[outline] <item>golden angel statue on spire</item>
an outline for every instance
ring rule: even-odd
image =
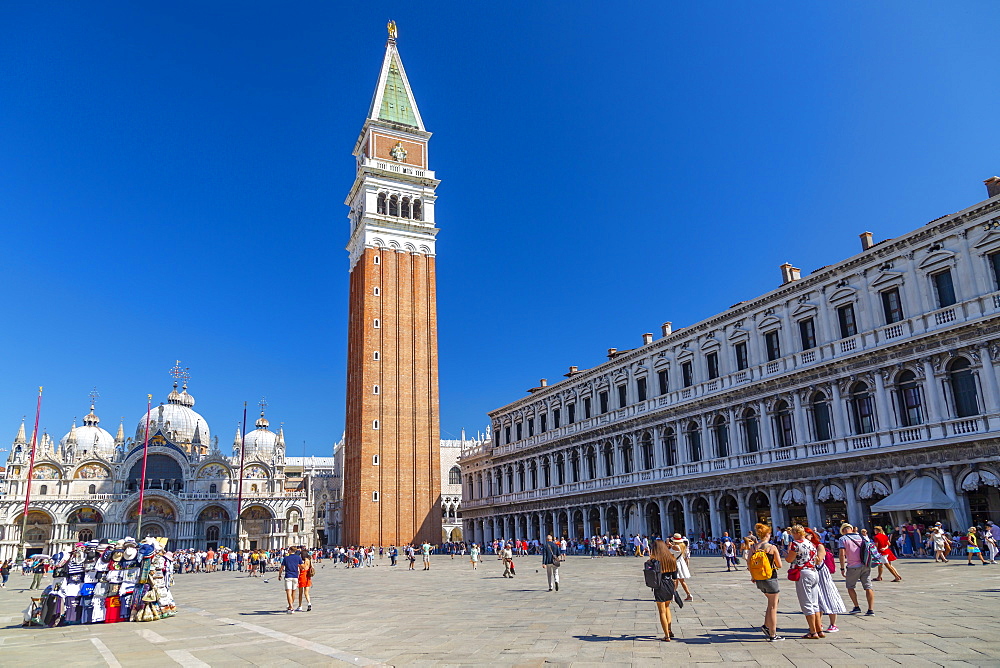
[[[387,28],[390,39],[396,40],[397,36],[397,29],[395,21],[389,20],[387,24]]]

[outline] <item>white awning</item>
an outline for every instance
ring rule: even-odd
[[[944,493],[936,480],[927,476],[918,476],[884,499],[870,506],[873,512],[882,512],[916,510],[933,509],[953,509],[959,506]]]

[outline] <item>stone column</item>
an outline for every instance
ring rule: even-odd
[[[1000,410],[1000,390],[997,379],[996,370],[993,363],[988,346],[982,345],[978,350],[982,364],[980,375],[980,384],[983,390],[983,397],[987,415],[996,415]]]
[[[921,359],[925,377],[923,385],[924,395],[927,406],[927,423],[932,424],[941,422],[944,415],[940,386],[935,374],[930,357]]]
[[[724,530],[724,525],[718,507],[718,492],[708,492],[707,497],[709,504],[709,509],[711,534],[713,538],[719,538]]]
[[[875,385],[876,423],[876,431],[884,429],[890,429],[896,426],[890,409],[891,403],[887,395],[884,378],[880,369],[876,369],[873,374]]]
[[[733,536],[734,540],[738,543],[742,536],[752,531],[756,520],[751,514],[749,507],[749,497],[753,490],[743,490],[737,492],[737,501],[739,514],[741,534],[740,536]]]
[[[780,498],[778,488],[772,486],[767,489],[771,514],[771,523],[772,529],[775,533],[786,526],[788,522],[784,507],[780,503]]]
[[[953,524],[951,528],[953,534],[960,532],[964,532],[971,524],[971,519],[969,511],[967,498],[963,491],[958,489],[951,471],[950,467],[943,467],[941,470],[945,493],[958,507],[948,512]]]
[[[652,436],[652,440],[654,467],[658,469],[666,466],[666,462],[665,453],[663,452],[664,446],[663,430],[665,429],[665,425],[654,426],[651,430]]]
[[[691,505],[694,497],[689,496],[685,496],[680,499],[683,508],[685,527],[684,535],[691,535],[695,528],[695,524],[694,515],[691,509]]]
[[[850,433],[850,429],[845,407],[840,391],[839,383],[835,380],[830,384],[831,392],[831,435],[834,439],[846,437]]]
[[[859,501],[855,484],[852,479],[848,478],[844,480],[848,520],[852,525],[863,526],[867,526],[868,522],[868,518],[863,516],[862,506]]]
[[[757,406],[759,414],[758,427],[761,449],[763,451],[771,450],[773,447],[773,440],[771,420],[766,408],[766,402],[762,401],[758,401]]]
[[[600,528],[600,532],[602,536],[608,534],[607,511],[607,507],[598,507],[599,512]]]
[[[808,482],[804,485],[806,500],[807,520],[810,527],[815,528],[821,526],[821,521],[820,510],[817,503],[815,495],[815,486],[813,482]]]
[[[655,500],[659,509],[660,525],[659,530],[661,538],[665,538],[672,534],[674,530],[667,515],[667,505],[666,500],[662,498],[659,498]]]
[[[805,414],[799,390],[792,392],[793,402],[793,420],[795,431],[795,436],[794,440],[795,444],[804,444],[810,442],[810,436],[805,418]]]
[[[739,432],[737,418],[737,408],[733,407],[728,413],[729,450],[730,455],[742,454],[746,452],[745,444],[740,437]]]
[[[701,460],[714,459],[714,446],[712,437],[708,425],[707,415],[703,413],[697,417],[700,431],[701,451]]]

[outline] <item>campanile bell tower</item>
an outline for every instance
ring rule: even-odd
[[[402,545],[427,541],[437,543],[441,540],[439,415],[435,270],[435,190],[439,182],[428,167],[428,142],[431,133],[426,132],[396,46],[396,25],[389,22],[389,37],[373,101],[354,149],[357,176],[345,203],[350,207],[350,239],[348,244],[350,275],[343,537],[346,545]]]

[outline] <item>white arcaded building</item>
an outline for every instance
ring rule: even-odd
[[[861,252],[804,276],[789,264],[781,266],[781,284],[774,290],[679,330],[665,324],[659,337],[646,333],[637,349],[608,351],[607,360],[588,370],[571,367],[564,380],[531,388],[528,395],[491,412],[493,439],[462,451],[463,521],[469,540],[541,536],[548,532],[578,537],[604,532],[702,535],[741,534],[759,520],[785,525],[795,521],[818,527],[846,520],[862,525],[941,520],[957,531],[989,518],[1000,522],[1000,400],[996,364],[1000,359],[1000,178],[987,180],[988,199],[956,213],[939,217],[897,238],[874,242],[871,233],[861,234]]]

